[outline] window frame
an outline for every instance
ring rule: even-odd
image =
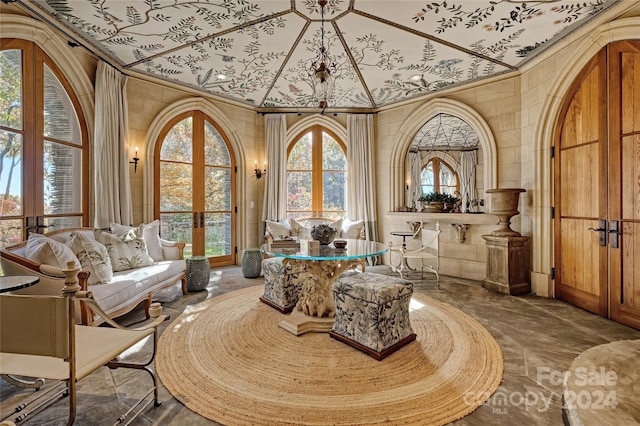
[[[456,181],[456,185],[454,191],[460,192],[460,179],[458,174],[455,170],[448,162],[441,158],[433,156],[427,159],[424,164],[421,168],[421,176],[423,172],[428,166],[430,162],[434,165],[432,166],[433,170],[434,178],[433,184],[434,188],[434,192],[442,193],[440,179],[440,175],[441,165],[444,164],[451,172],[455,177]],[[421,181],[420,189],[423,194],[425,193],[421,190],[424,186],[423,182]]]
[[[323,149],[323,143],[314,143],[316,140],[323,141],[323,133],[328,134],[340,147],[345,157],[345,161],[348,161],[348,155],[346,144],[331,130],[319,124],[316,124],[306,128],[298,133],[291,141],[287,147],[286,160],[286,181],[288,189],[289,172],[294,171],[310,171],[312,176],[311,181],[311,189],[312,193],[311,210],[308,215],[304,214],[301,216],[297,213],[308,211],[293,211],[288,209],[288,201],[286,213],[287,218],[306,217],[324,217],[337,219],[342,217],[346,217],[346,205],[344,210],[325,211],[322,209],[324,200],[323,183],[323,173],[327,171],[345,172],[348,177],[348,167],[343,170],[333,169],[323,169]],[[289,157],[293,149],[303,136],[311,133],[312,147],[312,166],[311,170],[289,170]],[[347,184],[347,180],[345,180],[345,202],[346,204]],[[328,213],[331,215],[324,215]]]
[[[86,118],[79,99],[67,77],[51,57],[35,42],[29,40],[16,38],[0,38],[0,50],[20,50],[22,62],[22,97],[21,101],[22,115],[22,129],[16,129],[1,125],[2,130],[18,133],[22,138],[22,198],[22,211],[20,215],[4,216],[1,220],[22,220],[22,240],[26,240],[29,232],[38,232],[46,231],[46,219],[80,217],[81,226],[88,226],[89,214],[89,136]],[[44,185],[44,150],[45,140],[80,150],[82,164],[80,172],[81,192],[80,210],[75,212],[52,214],[45,214]],[[44,74],[45,64],[61,85],[69,99],[79,125],[79,139],[77,144],[57,139],[44,134]]]

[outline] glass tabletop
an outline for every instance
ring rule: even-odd
[[[341,260],[358,259],[382,255],[388,251],[388,246],[382,243],[370,241],[354,239],[342,239],[342,241],[346,241],[347,245],[345,249],[336,249],[333,243],[326,245],[321,245],[319,252],[307,255],[300,253],[298,248],[274,248],[269,243],[265,244],[260,248],[263,252],[270,256],[304,260]]]
[[[31,275],[22,275],[18,276],[0,276],[0,293],[14,291],[31,286],[39,282],[39,277]]]

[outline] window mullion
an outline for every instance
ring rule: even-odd
[[[312,163],[313,167],[312,174],[312,208],[314,216],[320,216],[323,209],[322,207],[323,201],[323,192],[322,179],[323,175],[322,152],[322,129],[318,126],[313,128],[312,139]]]

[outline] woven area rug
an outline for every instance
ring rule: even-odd
[[[257,300],[264,288],[256,286],[213,298],[191,308],[175,320],[161,335],[156,362],[157,371],[165,387],[190,409],[205,417],[226,425],[268,425],[445,424],[469,414],[489,398],[501,381],[504,366],[501,349],[489,332],[476,321],[456,308],[425,296],[413,294],[410,317],[417,339],[380,362],[322,333],[310,333],[296,337],[277,326],[283,315]]]

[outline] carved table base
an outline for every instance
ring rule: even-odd
[[[336,307],[332,292],[332,284],[344,271],[354,268],[360,264],[360,259],[335,261],[331,260],[321,261],[313,260],[286,259],[283,261],[295,263],[295,267],[302,271],[297,275],[297,280],[303,282],[295,312],[278,323],[281,328],[296,335],[300,335],[309,332],[329,332],[333,326]]]

